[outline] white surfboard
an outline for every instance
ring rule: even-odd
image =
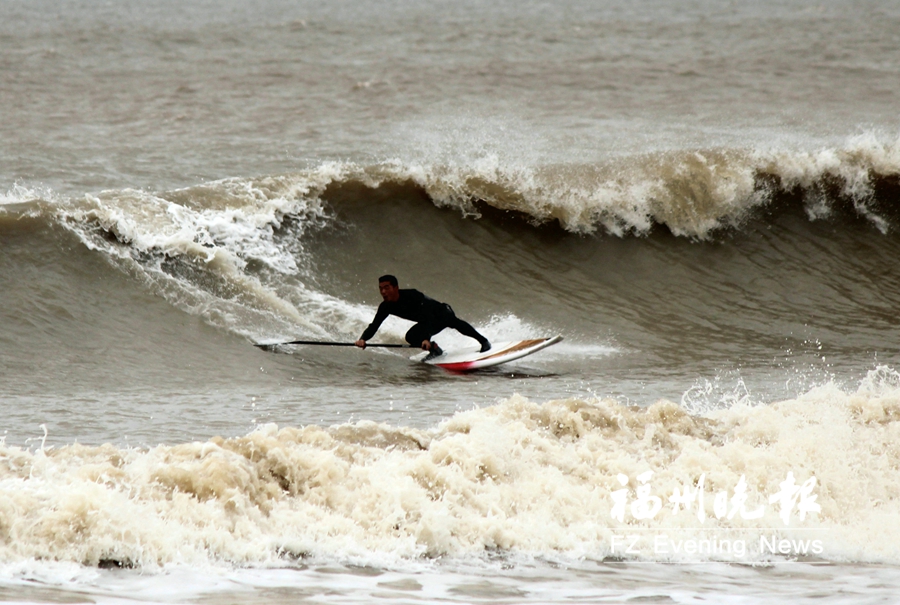
[[[462,349],[446,350],[442,355],[429,358],[427,351],[416,355],[410,359],[438,366],[451,371],[465,372],[498,365],[522,358],[561,341],[563,337],[558,335],[551,338],[543,338],[517,341],[493,343],[491,349],[482,353],[477,346]]]

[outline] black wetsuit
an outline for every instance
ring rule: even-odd
[[[405,335],[406,342],[414,346],[420,346],[424,340],[430,340],[432,336],[446,328],[452,328],[482,344],[486,343],[487,339],[479,333],[468,323],[456,317],[450,305],[435,300],[414,289],[400,289],[397,302],[385,301],[380,304],[374,319],[359,338],[367,342],[374,335],[384,320],[390,315],[417,322]]]

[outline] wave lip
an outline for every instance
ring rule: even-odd
[[[628,408],[607,400],[565,400],[536,403],[517,396],[487,408],[460,412],[430,431],[367,422],[331,427],[282,428],[266,425],[243,437],[138,450],[75,445],[32,451],[5,446],[1,449],[0,560],[8,563],[31,558],[98,565],[140,566],[229,564],[267,566],[310,556],[370,561],[375,564],[434,556],[481,557],[486,551],[528,555],[680,561],[715,560],[754,562],[808,556],[839,561],[898,563],[900,556],[892,521],[898,513],[898,435],[900,403],[896,371],[880,367],[852,394],[831,386],[816,388],[797,399],[757,407],[738,407],[694,417],[672,402],[661,401],[647,409]],[[696,491],[702,485],[706,495],[703,518],[698,505],[677,511],[667,496]],[[807,493],[794,492],[789,512],[770,496],[784,492],[788,478]],[[746,510],[735,513],[742,484]],[[623,496],[628,507],[616,508]]]
[[[462,163],[431,164],[396,160],[348,171],[347,176],[374,188],[386,183],[413,182],[439,206],[456,207],[465,215],[479,215],[478,203],[500,210],[517,212],[537,223],[553,221],[572,232],[589,233],[599,230],[615,235],[645,235],[659,225],[678,236],[707,240],[723,229],[740,228],[745,221],[778,199],[797,196],[810,220],[824,219],[847,207],[885,233],[895,212],[887,202],[896,196],[900,174],[900,140],[884,140],[873,132],[846,140],[842,145],[812,151],[769,149],[688,149],[621,157],[594,164],[542,165],[519,165],[492,154]]]

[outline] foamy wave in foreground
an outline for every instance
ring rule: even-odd
[[[490,407],[461,412],[429,431],[366,422],[330,427],[281,428],[267,425],[243,437],[155,447],[149,450],[74,445],[33,451],[3,445],[0,453],[0,562],[39,559],[89,564],[137,565],[147,569],[169,564],[283,565],[285,560],[313,556],[377,563],[435,556],[476,557],[486,552],[535,555],[664,560],[754,560],[811,555],[833,560],[900,562],[896,519],[900,511],[900,391],[896,372],[880,367],[853,393],[826,385],[795,399],[753,408],[739,407],[694,417],[672,402],[662,401],[647,409],[627,408],[607,400],[563,400],[538,403],[516,396]],[[702,519],[697,505],[675,514],[667,497],[678,490],[699,488],[701,476],[706,500]],[[814,488],[796,494],[788,514],[768,497],[782,492],[790,474],[799,489],[815,477]],[[642,519],[642,502],[652,505],[655,496],[664,503],[654,516]],[[732,512],[743,476],[747,500],[740,514]],[[624,494],[629,505],[616,513],[616,500]],[[760,518],[743,518],[760,509]]]

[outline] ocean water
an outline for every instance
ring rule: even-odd
[[[0,601],[30,603],[493,603],[896,602],[900,589],[900,145],[900,6],[877,1],[775,2],[371,2],[0,0]],[[384,272],[444,302],[493,341],[561,335],[563,342],[510,365],[459,375],[408,360],[415,351],[296,346],[264,351],[253,344],[305,340],[354,341],[374,315]],[[411,323],[391,317],[374,340],[399,344]],[[449,329],[436,337],[445,349],[472,343]]]

